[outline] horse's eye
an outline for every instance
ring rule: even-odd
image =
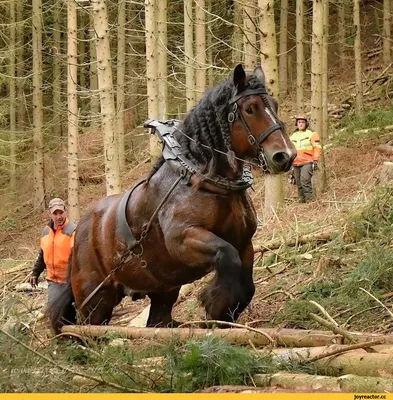
[[[253,114],[253,111],[251,107],[249,107],[245,109],[246,113],[250,115]]]

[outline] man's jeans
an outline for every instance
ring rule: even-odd
[[[294,173],[298,190],[299,201],[305,203],[303,202],[308,202],[313,201],[315,197],[312,185],[312,178],[313,174],[312,163],[308,163],[300,166],[294,166]]]

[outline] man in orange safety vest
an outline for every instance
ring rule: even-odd
[[[318,168],[318,164],[321,153],[321,144],[319,134],[310,130],[307,117],[303,115],[296,116],[296,130],[290,137],[297,151],[297,156],[293,163],[293,173],[298,190],[299,202],[303,203],[313,201],[315,197],[315,192],[312,183],[312,177],[314,173]]]

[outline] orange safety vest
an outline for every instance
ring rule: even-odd
[[[294,166],[299,166],[315,161],[319,161],[322,149],[321,148],[321,144],[319,134],[310,130],[304,131],[296,131],[292,134],[290,138],[295,147],[297,151],[297,156],[293,163]]]
[[[44,261],[46,265],[47,272],[46,279],[58,283],[65,283],[67,279],[68,262],[74,242],[75,232],[76,225],[67,219],[65,223],[54,231],[51,227],[47,226],[43,229],[40,242],[41,248],[43,251]]]

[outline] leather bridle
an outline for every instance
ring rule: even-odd
[[[278,119],[267,98],[268,94],[265,88],[261,88],[257,89],[248,89],[234,96],[229,100],[228,104],[233,106],[228,115],[228,122],[233,124],[238,119],[239,119],[247,133],[248,142],[256,149],[257,159],[261,168],[266,172],[268,171],[268,164],[263,150],[262,143],[273,133],[278,130],[283,130],[284,128],[282,122]],[[258,136],[254,136],[244,118],[243,114],[239,111],[237,102],[242,98],[246,96],[250,96],[252,95],[260,95],[263,101],[265,106],[273,116],[279,122],[272,125]]]

